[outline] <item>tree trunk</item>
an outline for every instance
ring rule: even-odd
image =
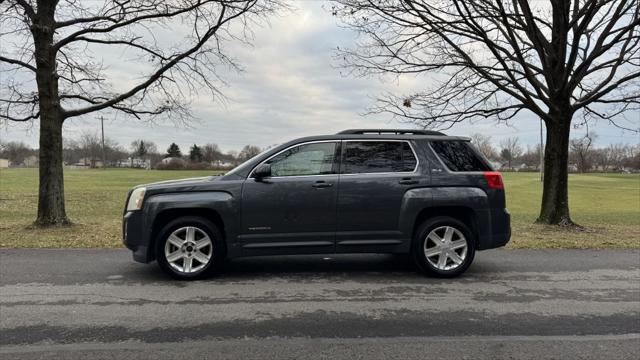
[[[38,211],[36,225],[40,226],[61,225],[65,225],[70,223],[67,217],[65,209],[63,169],[62,150],[62,122],[57,119],[45,119],[42,115],[40,119],[39,186]]]
[[[31,28],[34,40],[36,67],[36,78],[38,93],[40,117],[39,164],[39,185],[38,212],[35,226],[66,225],[70,223],[66,215],[64,195],[62,144],[62,132],[63,118],[60,106],[58,88],[58,76],[56,70],[56,56],[53,46],[53,33],[55,8],[57,1],[38,1],[38,13]]]
[[[550,114],[552,120],[546,122],[547,131],[544,158],[544,176],[542,202],[540,214],[536,222],[539,223],[557,225],[574,225],[570,216],[568,198],[568,152],[571,121],[571,115],[566,115],[570,112],[566,111],[556,115]]]

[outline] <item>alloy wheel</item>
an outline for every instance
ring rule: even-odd
[[[449,271],[457,268],[462,265],[467,256],[468,250],[467,242],[462,232],[455,228],[450,226],[441,226],[432,230],[427,236],[424,242],[424,255],[430,265],[439,270]]]
[[[175,270],[181,273],[188,274],[196,273],[206,267],[212,259],[213,253],[213,245],[211,239],[204,230],[191,226],[185,226],[177,229],[170,234],[166,242],[164,250],[167,263]]]

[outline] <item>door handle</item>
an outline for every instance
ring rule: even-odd
[[[324,181],[316,181],[312,186],[312,187],[317,188],[327,188],[333,186],[333,184],[331,183],[327,183]]]
[[[414,185],[419,183],[419,181],[418,180],[414,180],[410,178],[402,178],[398,183],[402,185]]]

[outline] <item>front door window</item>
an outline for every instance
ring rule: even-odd
[[[334,161],[337,143],[333,142],[324,142],[322,143],[315,143],[305,144],[291,148],[270,159],[267,163],[271,165],[271,171],[272,177],[301,176],[334,174]]]

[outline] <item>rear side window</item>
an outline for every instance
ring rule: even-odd
[[[471,148],[468,142],[464,141],[432,141],[431,145],[433,149],[450,171],[492,171],[489,167]]]
[[[342,173],[352,174],[361,173],[407,172],[413,172],[416,166],[417,160],[409,144],[402,141],[345,141],[342,165]]]

